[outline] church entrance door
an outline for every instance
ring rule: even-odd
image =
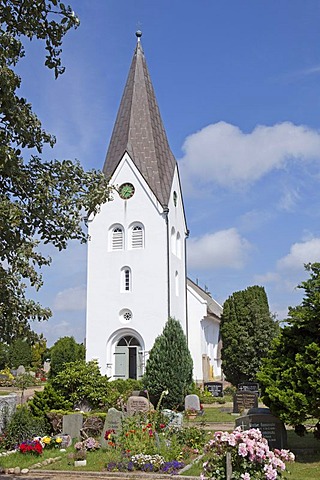
[[[134,337],[129,335],[121,338],[120,339],[115,347],[115,372],[114,377],[119,378],[128,379],[126,378],[138,379],[142,377],[142,351],[141,346],[138,340]]]

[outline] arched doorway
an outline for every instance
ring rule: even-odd
[[[114,377],[117,378],[127,379],[129,378],[134,379],[138,379],[142,377],[143,371],[143,353],[142,348],[137,338],[131,335],[125,335],[120,338],[116,344],[114,353],[115,357],[115,370]]]

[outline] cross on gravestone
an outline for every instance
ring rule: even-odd
[[[238,385],[238,391],[247,391],[259,394],[259,383],[255,382],[244,382],[239,384]]]
[[[198,396],[194,394],[190,394],[192,395],[187,395],[185,398],[185,410],[194,410],[197,412],[199,412],[201,410],[200,405],[200,401]]]
[[[78,413],[76,414],[71,414],[63,415],[63,424],[62,431],[63,429],[63,434],[68,435],[73,439],[80,439],[80,430],[82,429],[83,421],[83,415]]]
[[[236,420],[236,426],[240,426],[244,430],[255,428],[259,429],[263,436],[268,442],[270,448],[272,449],[276,448],[280,449],[287,448],[287,433],[283,422],[272,414],[268,408],[253,408],[248,411],[247,415],[240,417]]]
[[[108,439],[105,439],[105,435],[107,431],[111,431],[112,429],[117,435],[122,429],[122,421],[124,416],[122,412],[114,408],[110,408],[108,411],[105,421],[101,437],[100,443],[102,447],[105,447],[108,443]]]

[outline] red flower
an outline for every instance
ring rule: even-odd
[[[116,433],[114,429],[108,429],[110,430],[106,430],[104,437],[105,440],[109,440],[111,438],[112,434]]]
[[[162,429],[166,427],[166,425],[162,423],[158,426]]]
[[[42,447],[41,443],[37,440],[33,441],[27,441],[20,444],[19,447],[20,452],[24,454],[27,453],[34,453],[38,455],[41,455],[43,450]]]

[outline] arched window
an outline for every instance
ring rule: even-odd
[[[116,225],[111,229],[110,250],[122,250],[124,247],[124,231],[122,226],[120,225]]]
[[[134,223],[130,228],[130,234],[131,240],[130,245],[132,249],[139,249],[144,248],[144,229],[143,225],[139,223],[140,224]]]
[[[130,292],[131,290],[132,285],[131,284],[132,281],[131,276],[131,269],[128,267],[126,266],[121,269],[121,283],[120,288],[121,292]]]
[[[173,254],[176,254],[176,238],[175,229],[176,228],[172,227],[171,232],[171,250]]]
[[[180,257],[181,259],[181,237],[179,232],[177,232],[176,241],[176,253],[179,259]]]

